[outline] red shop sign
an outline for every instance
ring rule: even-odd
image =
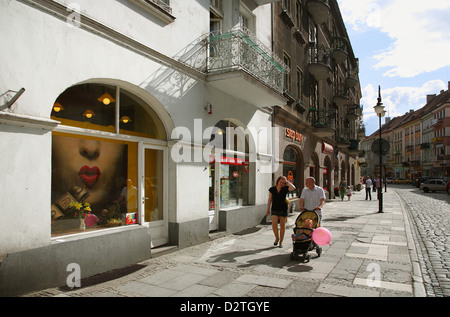
[[[322,152],[326,154],[333,154],[333,146],[331,146],[331,145],[324,142],[323,141],[322,148]]]

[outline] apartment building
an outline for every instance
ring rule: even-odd
[[[287,103],[275,106],[273,124],[282,131],[277,148],[279,152],[280,166],[273,176],[287,175],[299,190],[291,194],[290,200],[296,202],[301,191],[306,177],[313,176],[318,184],[326,189],[328,198],[334,198],[334,189],[343,177],[349,185],[358,184],[360,175],[357,157],[359,150],[358,130],[362,121],[362,109],[360,105],[361,93],[358,74],[358,60],[354,55],[350,41],[336,1],[300,0],[283,0],[273,4],[274,30],[274,51],[290,69],[290,73],[285,73],[283,93],[287,99]]]
[[[386,177],[414,179],[423,176],[430,176],[447,179],[449,178],[450,162],[450,120],[449,116],[450,98],[450,81],[448,90],[443,90],[437,95],[428,95],[426,104],[421,108],[415,111],[411,110],[402,116],[386,120],[381,129],[382,137],[390,142],[390,150],[383,163]],[[361,141],[361,148],[364,149],[367,165],[361,170],[364,175],[376,175],[378,170],[374,167],[378,160],[371,150],[371,145],[374,140],[379,137],[379,130]]]

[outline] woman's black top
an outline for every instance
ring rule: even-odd
[[[286,200],[286,196],[289,190],[289,187],[287,186],[281,188],[280,192],[278,192],[276,186],[274,186],[269,189],[269,191],[272,195],[272,208],[271,206],[272,215],[274,215],[286,217],[287,215],[287,210],[288,208]]]

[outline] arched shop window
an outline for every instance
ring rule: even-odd
[[[88,231],[138,223],[138,165],[138,142],[147,139],[166,140],[166,134],[162,123],[156,114],[145,102],[135,95],[117,87],[99,84],[81,84],[67,89],[56,100],[52,109],[51,118],[60,121],[61,125],[52,134],[52,177],[51,206],[52,222],[51,227],[53,236],[70,234],[80,232],[80,225],[83,221]],[[157,214],[162,212],[162,185],[162,173],[160,168],[162,164],[162,155],[155,155],[150,159],[145,159],[145,181],[152,181],[152,186],[145,186],[145,197],[152,200],[152,216],[145,214],[145,218],[157,219],[163,216]],[[152,187],[153,192],[147,192]]]
[[[289,146],[285,149],[283,156],[283,176],[286,176],[289,181],[295,186],[296,186],[297,190],[288,193],[288,198],[290,198],[298,196],[298,177],[299,167],[298,169],[299,161],[297,151],[293,147]]]
[[[248,136],[243,134],[244,129],[227,120],[223,120],[214,125],[217,129],[211,139],[213,142],[215,137],[221,138],[215,144],[215,149],[220,152],[211,156],[210,163],[210,185],[209,189],[210,195],[210,209],[214,209],[216,205],[214,192],[216,186],[215,177],[219,177],[220,195],[220,207],[224,208],[249,205],[249,179],[250,172]],[[216,162],[217,157],[220,161]]]

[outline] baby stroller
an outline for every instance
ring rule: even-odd
[[[312,236],[314,229],[320,227],[319,218],[318,214],[314,211],[309,211],[305,210],[299,214],[295,222],[294,234],[292,235],[293,243],[293,251],[291,254],[291,260],[299,259],[299,255],[302,255],[303,262],[309,262],[310,258],[309,251],[316,249],[317,254],[320,258],[322,252],[322,248],[321,248],[313,241]]]

